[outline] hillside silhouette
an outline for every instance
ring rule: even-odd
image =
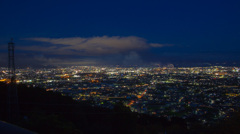
[[[91,102],[79,102],[74,100],[68,96],[62,96],[59,92],[46,91],[40,88],[30,87],[21,84],[17,86],[18,90],[19,108],[20,113],[19,118],[16,118],[12,123],[35,132],[40,133],[71,133],[88,134],[103,133],[108,134],[112,133],[119,134],[125,133],[142,134],[168,133],[172,134],[187,133],[228,133],[231,127],[231,133],[236,133],[239,131],[236,127],[240,125],[239,121],[240,117],[238,112],[236,118],[230,119],[210,128],[205,127],[199,124],[196,119],[192,119],[193,124],[191,129],[187,129],[187,121],[176,117],[169,120],[166,119],[148,115],[135,113],[132,112],[120,102],[115,105],[113,109],[109,109],[91,106]],[[7,84],[3,83],[0,83],[0,99],[1,103],[0,116],[0,120],[7,121],[8,114],[6,109],[7,105]]]

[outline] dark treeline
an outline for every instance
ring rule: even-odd
[[[169,134],[190,133],[230,133],[238,133],[239,119],[239,113],[234,120],[229,120],[210,128],[202,127],[195,119],[191,119],[193,123],[190,130],[187,127],[187,121],[176,117],[169,120],[165,118],[160,118],[143,114],[133,113],[119,101],[113,109],[109,109],[98,107],[92,107],[90,102],[78,102],[67,96],[63,96],[57,92],[46,91],[40,88],[27,87],[24,85],[17,85],[18,92],[19,112],[19,117],[13,120],[12,123],[38,133],[77,133],[88,134],[103,133],[108,134],[112,133],[119,134],[127,133],[140,134],[152,134],[165,133]],[[0,83],[0,100],[1,104],[0,115],[0,120],[7,121],[8,114],[7,109],[7,85],[4,83]]]

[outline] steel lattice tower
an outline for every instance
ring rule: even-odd
[[[11,39],[11,40],[8,44],[8,70],[10,82],[8,85],[8,117],[9,121],[11,121],[15,120],[18,116],[19,111],[18,106],[18,99],[16,83],[15,72],[15,68],[14,51],[14,46],[13,39]]]

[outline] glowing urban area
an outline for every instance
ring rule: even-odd
[[[173,117],[179,117],[183,119],[194,117],[198,119],[203,124],[211,124],[215,122],[229,117],[234,112],[239,109],[240,98],[238,96],[240,95],[239,86],[240,79],[239,78],[239,67],[226,67],[220,66],[198,67],[174,67],[172,64],[166,67],[130,67],[126,68],[120,67],[77,66],[61,68],[44,69],[35,69],[29,68],[16,70],[16,84],[24,84],[30,87],[40,87],[46,89],[46,91],[60,92],[64,96],[71,96],[74,100],[81,101],[90,101],[92,106],[97,106],[112,109],[116,103],[122,101],[125,107],[129,107],[132,112],[135,112],[163,117],[170,119]],[[1,68],[0,73],[1,82],[11,82],[8,78],[8,68]]]
[[[0,0],[0,130],[0,134],[91,134],[240,134],[240,15],[240,0],[123,0],[119,1],[109,0],[18,0]]]

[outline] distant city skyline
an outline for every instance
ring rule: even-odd
[[[240,66],[240,24],[240,1],[236,1],[232,0],[228,1],[219,0],[207,1],[179,1],[175,0],[169,1],[160,1],[156,0],[148,1],[143,0],[121,1],[73,1],[75,0],[65,1],[61,0],[57,1],[33,1],[27,0],[23,1],[11,0],[2,0],[0,3],[0,16],[2,21],[0,23],[0,62],[1,66],[7,66],[7,45],[11,38],[13,38],[16,46],[16,66],[32,66],[39,67],[45,65],[55,66],[60,65],[68,66],[75,65],[120,65],[124,66],[135,65],[145,66],[146,65],[164,65],[173,64],[177,66],[202,66],[213,65]]]

